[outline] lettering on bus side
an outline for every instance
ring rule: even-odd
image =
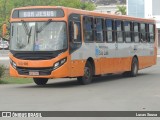
[[[95,55],[98,56],[102,56],[110,54],[108,52],[108,47],[106,46],[96,46],[95,49]]]

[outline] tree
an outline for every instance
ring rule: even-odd
[[[122,15],[126,15],[126,6],[123,5],[121,6],[118,5],[117,8],[118,10],[114,13],[118,14],[116,13],[121,13]]]
[[[95,8],[95,4],[94,4],[90,2],[82,2],[80,8],[84,10],[94,10]]]

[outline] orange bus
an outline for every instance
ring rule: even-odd
[[[139,70],[149,67],[156,64],[157,54],[157,33],[154,20],[130,17],[126,16],[107,14],[75,9],[71,8],[56,6],[35,6],[31,7],[16,8],[12,12],[10,20],[11,24],[10,41],[10,75],[16,77],[31,77],[37,85],[43,85],[47,83],[48,79],[57,78],[76,78],[82,84],[87,84],[91,83],[93,76],[98,76],[113,73],[122,73],[126,75],[134,77],[137,76]]]

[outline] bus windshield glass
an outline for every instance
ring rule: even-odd
[[[67,48],[67,40],[66,23],[64,22],[56,22],[49,20],[45,22],[27,22],[23,21],[19,22],[11,23],[11,37],[10,46],[10,50],[17,51],[53,51],[62,50]]]

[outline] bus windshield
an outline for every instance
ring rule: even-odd
[[[64,22],[56,22],[49,20],[45,22],[27,22],[23,21],[19,22],[11,23],[11,35],[10,50],[19,51],[53,51],[62,50],[67,48],[67,40],[66,23]]]

